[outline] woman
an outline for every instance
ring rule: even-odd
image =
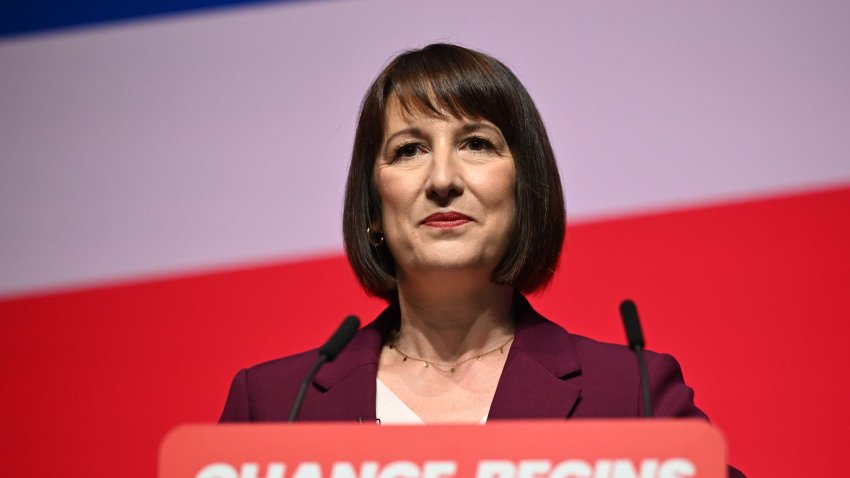
[[[505,418],[630,417],[640,416],[639,382],[633,355],[626,347],[601,343],[569,333],[535,312],[521,294],[541,289],[552,278],[564,237],[565,213],[557,166],[542,121],[528,93],[511,71],[490,56],[454,45],[436,44],[397,56],[376,79],[363,100],[346,189],[344,231],[347,256],[358,278],[369,293],[386,298],[391,305],[373,322],[360,331],[336,361],[325,366],[316,377],[300,412],[300,420],[378,420],[382,423],[480,422]],[[221,421],[285,421],[300,383],[317,356],[313,351],[243,369],[234,379]],[[647,353],[655,416],[705,417],[693,404],[691,389],[684,384],[678,364],[668,355]]]

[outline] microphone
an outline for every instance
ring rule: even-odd
[[[361,324],[359,320],[355,315],[350,315],[345,318],[341,324],[328,340],[319,350],[319,357],[317,361],[310,370],[302,383],[291,410],[288,420],[288,422],[294,422],[299,414],[303,401],[309,386],[318,370],[326,363],[333,361],[351,340]]]
[[[644,417],[653,417],[651,402],[648,372],[644,358],[643,352],[645,343],[638,316],[637,308],[633,301],[626,299],[620,303],[620,312],[625,330],[629,348],[635,353],[638,364],[643,400],[644,410]]]
[[[336,331],[320,349],[319,352],[320,357],[326,357],[326,362],[332,362],[350,341],[360,326],[360,321],[355,315],[349,315],[343,321]]]

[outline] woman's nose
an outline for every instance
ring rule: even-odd
[[[454,150],[447,148],[434,149],[428,177],[427,194],[430,199],[443,203],[462,194],[464,189],[462,179],[459,168],[458,159]]]

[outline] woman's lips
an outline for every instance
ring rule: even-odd
[[[423,220],[422,224],[430,227],[439,228],[450,228],[457,227],[472,221],[472,218],[461,213],[455,212],[445,212],[443,213],[435,213],[430,215]]]

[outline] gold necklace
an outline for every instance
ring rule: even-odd
[[[446,372],[455,373],[458,366],[473,360],[479,360],[483,357],[498,351],[503,354],[504,352],[504,347],[508,345],[514,338],[512,335],[508,340],[501,345],[495,348],[452,364],[447,364],[430,361],[425,359],[409,355],[398,348],[395,342],[395,338],[389,345],[389,348],[394,350],[403,357],[403,361],[411,360],[421,362],[425,368],[432,367],[441,372]]]

